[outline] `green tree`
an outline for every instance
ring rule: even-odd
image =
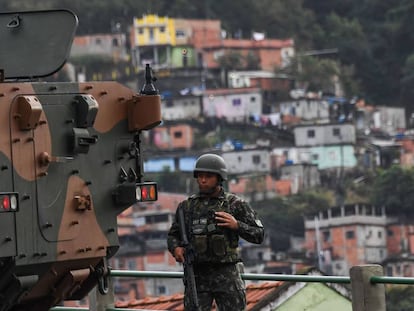
[[[290,236],[304,236],[304,216],[308,213],[312,213],[329,208],[331,199],[324,193],[315,191],[311,191],[306,193],[285,197],[278,197],[273,200],[269,200],[252,203],[257,211],[270,237],[272,249],[275,251],[287,251],[290,246]]]
[[[255,53],[253,52],[249,52],[246,56],[245,60],[246,64],[246,70],[256,70],[260,69],[260,60],[259,56]]]
[[[403,285],[405,286],[391,286],[387,287],[386,292],[386,311],[405,311],[414,310],[414,286],[409,286]]]
[[[314,49],[314,36],[322,31],[321,29],[317,22],[316,23],[314,12],[303,7],[302,2],[304,0],[261,0],[252,2],[254,5],[254,22],[251,26],[251,29],[265,32],[268,38],[293,38],[297,49],[299,50]]]
[[[351,97],[358,92],[358,84],[354,77],[354,72],[352,67],[342,65],[336,60],[328,58],[320,58],[316,56],[308,56],[306,53],[297,55],[289,66],[285,68],[276,70],[276,72],[285,73],[295,78],[298,87],[303,88],[309,91],[318,92],[335,93],[335,83],[340,82],[347,96]]]
[[[374,205],[381,206],[385,206],[388,214],[393,215],[401,216],[401,219],[405,219],[406,216],[410,217],[414,216],[414,169],[405,169],[396,165],[385,171],[380,171],[374,183],[373,196],[371,200]]]
[[[244,68],[244,59],[242,55],[239,52],[235,51],[231,51],[219,57],[217,61],[222,68],[226,70],[239,70]]]
[[[403,75],[401,79],[402,94],[401,95],[404,101],[406,101],[410,100],[414,98],[414,54],[412,54],[407,57],[406,61],[402,70],[403,71]]]

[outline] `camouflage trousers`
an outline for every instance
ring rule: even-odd
[[[221,311],[242,311],[246,309],[246,294],[244,281],[241,278],[239,270],[236,264],[216,264],[212,265],[204,264],[195,267],[194,269],[197,289],[197,294],[201,311],[212,311],[213,301],[215,302],[216,310]],[[189,311],[192,310],[189,305],[188,296],[189,295],[185,294],[184,305],[185,303],[185,311]]]

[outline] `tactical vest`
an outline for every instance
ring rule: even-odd
[[[201,198],[193,196],[187,200],[187,208],[186,219],[188,223],[187,228],[190,228],[189,236],[191,244],[195,250],[197,263],[217,263],[236,262],[241,260],[238,252],[238,234],[232,230],[225,228],[217,227],[214,212],[222,211],[233,214],[229,205],[229,199],[230,194],[226,193],[225,197],[213,198]]]

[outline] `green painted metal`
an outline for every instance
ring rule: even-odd
[[[89,308],[75,307],[54,307],[49,310],[51,311],[89,311]],[[129,311],[131,311],[130,309]]]
[[[295,275],[273,274],[265,274],[247,273],[243,273],[242,278],[246,280],[278,281],[305,282],[335,283],[350,283],[350,277],[342,276],[330,276],[308,275]],[[111,270],[111,277],[120,277],[161,278],[183,278],[183,272],[152,271],[139,271],[117,270]]]
[[[335,283],[350,284],[351,281],[349,276],[337,276],[315,275],[298,275],[276,274],[267,274],[243,273],[242,278],[246,280],[277,281],[304,282],[331,283]],[[158,278],[183,278],[183,272],[159,271],[142,271],[120,270],[111,270],[111,277]],[[378,283],[397,284],[414,284],[414,277],[398,277],[376,276],[372,276],[370,280],[374,284]]]
[[[414,285],[414,277],[396,277],[380,276],[382,277],[376,276],[372,276],[370,279],[371,283],[376,284],[374,283],[391,284],[399,284]]]
[[[109,274],[113,277],[128,277],[149,278],[182,278],[183,276],[183,272],[160,271],[141,271],[121,270],[111,270]]]
[[[273,274],[262,274],[244,273],[241,278],[248,280],[261,280],[280,281],[303,282],[307,282],[330,283],[345,283],[350,284],[350,277],[342,276],[330,276],[308,275],[295,275]]]

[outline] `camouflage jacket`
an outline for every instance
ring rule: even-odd
[[[248,203],[233,194],[226,193],[222,190],[216,198],[209,198],[199,195],[192,195],[186,200],[181,202],[177,208],[184,208],[184,216],[189,239],[196,251],[196,262],[235,262],[240,260],[237,251],[239,237],[251,243],[259,244],[263,242],[264,236],[264,229],[261,223],[257,218],[256,213]],[[211,213],[218,211],[224,211],[230,213],[238,222],[239,227],[237,231],[215,227],[213,217]],[[181,245],[180,231],[177,213],[168,234],[168,249],[173,254],[176,247]],[[225,237],[225,252],[207,250],[213,243],[211,240],[217,241],[221,236]],[[203,247],[203,238],[208,239],[207,246]],[[219,249],[224,248],[219,245]]]

